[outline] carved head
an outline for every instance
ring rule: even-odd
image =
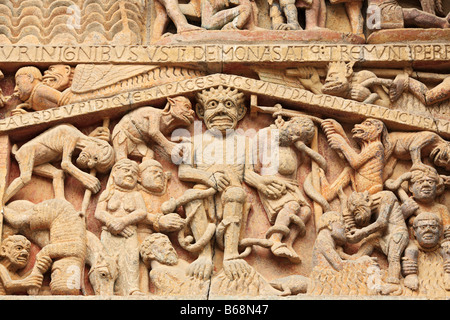
[[[1,247],[1,256],[8,261],[8,264],[15,270],[22,269],[27,265],[30,253],[31,248],[31,244],[29,240],[23,236],[19,235],[12,235],[3,240]]]
[[[68,65],[60,64],[52,65],[45,71],[42,79],[42,83],[59,91],[62,91],[70,87],[73,78],[74,68]]]
[[[291,145],[297,141],[301,141],[308,145],[313,139],[315,133],[315,129],[314,124],[312,120],[306,117],[295,117],[290,120],[285,122],[284,123],[279,130],[280,145]]]
[[[16,73],[15,78],[15,83],[16,83],[14,91],[14,95],[18,96],[21,101],[26,101],[30,98],[32,91],[36,85],[42,81],[42,73],[38,68],[31,66],[27,67],[23,67],[19,69]]]
[[[371,210],[372,200],[367,190],[364,192],[352,192],[348,199],[348,209],[350,213],[354,215],[356,225],[361,227],[366,226],[369,224],[371,216]]]
[[[436,166],[438,166],[444,168],[448,171],[450,171],[450,142],[444,141],[438,145],[432,150],[430,154],[430,158]]]
[[[180,126],[186,127],[193,123],[194,119],[194,115],[195,113],[192,108],[192,104],[191,104],[190,100],[182,96],[178,96],[171,98],[167,98],[168,101],[163,113],[171,114],[173,121],[175,126],[179,127]]]
[[[88,276],[91,284],[93,288],[96,295],[107,296],[114,295],[114,287],[116,279],[118,278],[119,272],[117,261],[117,257],[113,257],[108,255],[103,252],[100,252],[95,264],[91,266]]]
[[[345,227],[344,222],[342,215],[338,212],[334,211],[327,211],[320,216],[318,223],[318,232],[324,229],[328,229],[330,231],[331,235],[338,245],[342,245],[346,243]]]
[[[203,120],[208,130],[215,129],[224,132],[228,129],[234,129],[237,127],[237,123],[245,116],[247,110],[244,103],[244,94],[236,89],[232,89],[228,87],[219,86],[218,88],[212,88],[208,90],[204,90],[200,93],[198,93],[197,98],[198,102],[196,106],[196,112],[199,118]]]
[[[147,265],[153,260],[155,260],[162,264],[167,265],[173,265],[177,264],[178,260],[178,255],[171,243],[169,238],[165,234],[159,233],[153,233],[146,238],[142,243],[140,247],[140,254],[143,260]]]
[[[98,172],[103,173],[107,172],[114,164],[115,158],[115,154],[113,149],[111,145],[107,142],[103,140],[93,137],[89,137],[89,138],[79,142],[81,148],[81,152],[76,161],[77,166],[81,168],[88,168],[90,169],[95,168]]]
[[[350,82],[349,80],[353,74],[353,68],[354,62],[331,62],[328,66],[328,70],[326,79],[324,84],[322,88],[322,92],[326,94],[335,95],[339,96],[346,95],[350,88]]]
[[[165,192],[167,183],[171,176],[171,172],[164,172],[162,165],[158,161],[154,160],[146,160],[139,165],[141,181],[141,185],[150,192],[159,194]]]
[[[356,124],[352,130],[353,138],[356,140],[366,142],[381,140],[385,143],[388,135],[387,129],[383,122],[379,120],[375,119],[369,119],[364,120],[361,124]]]
[[[441,235],[443,231],[443,227],[441,218],[437,215],[433,213],[429,212],[423,212],[416,216],[413,223],[414,233],[417,240],[419,244],[422,248],[430,249],[435,247],[439,244]]]
[[[134,161],[129,159],[121,159],[114,165],[111,171],[111,176],[113,180],[115,185],[121,188],[131,190],[135,188],[139,179],[139,168],[138,164]]]
[[[409,189],[412,194],[414,199],[419,202],[429,203],[434,201],[436,197],[444,192],[445,187],[444,182],[442,178],[438,173],[435,168],[425,165],[419,165],[421,166],[416,166],[411,169],[411,178],[409,184]]]

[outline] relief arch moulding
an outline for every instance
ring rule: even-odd
[[[444,138],[450,138],[450,121],[446,119],[434,119],[422,115],[400,110],[395,110],[372,104],[368,104],[324,94],[315,94],[307,90],[241,76],[226,74],[213,74],[205,76],[158,85],[148,89],[117,94],[106,98],[99,98],[70,104],[55,108],[23,114],[13,116],[0,120],[0,134],[13,134],[16,139],[20,138],[21,132],[27,135],[38,132],[48,127],[67,122],[74,124],[82,123],[86,125],[91,125],[99,122],[106,117],[112,118],[122,115],[126,112],[145,105],[159,104],[167,98],[180,95],[193,96],[196,92],[214,87],[225,86],[240,90],[249,95],[259,96],[271,100],[287,104],[291,109],[319,114],[325,117],[332,117],[344,122],[357,122],[369,117],[384,121],[390,129],[415,131],[424,130],[436,132]],[[258,112],[266,113],[263,108]]]

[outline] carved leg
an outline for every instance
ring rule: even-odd
[[[181,8],[176,0],[160,0],[164,6],[168,15],[175,25],[177,29],[177,33],[179,33],[198,30],[202,30],[202,28],[189,24],[187,20],[184,12],[182,12]]]
[[[313,1],[310,7],[305,10],[306,25],[305,29],[308,30],[318,28],[325,28],[326,20],[326,8],[325,1],[323,0],[313,0]]]
[[[409,241],[408,234],[406,233],[397,233],[392,235],[389,244],[389,248],[387,253],[386,253],[389,265],[388,270],[387,282],[394,284],[399,284],[401,275],[401,257]]]
[[[202,238],[206,231],[209,223],[208,216],[204,204],[203,200],[194,200],[185,205],[186,216],[193,216],[190,227],[195,240],[197,241]],[[213,253],[211,241],[202,248],[197,259],[189,265],[188,274],[200,279],[209,279],[211,275],[212,269],[212,257]]]
[[[16,153],[16,159],[19,165],[20,172],[20,176],[12,181],[6,190],[4,195],[3,202],[4,203],[8,202],[18,191],[31,181],[32,175],[33,166],[34,166],[35,153],[34,148],[30,150],[25,150],[25,152]]]
[[[249,0],[245,0],[239,3],[242,3],[235,7],[228,9],[214,7],[210,1],[202,1],[202,20],[201,24],[203,28],[210,30],[229,29],[239,29],[243,27],[248,20],[253,11],[253,6]]]
[[[289,30],[297,30],[301,29],[301,28],[298,21],[298,15],[297,8],[295,5],[295,1],[289,0],[280,0],[280,4],[283,10],[286,17],[286,22],[288,31]]]
[[[364,24],[364,20],[361,11],[363,3],[362,2],[349,2],[345,3],[346,12],[348,16],[352,29],[352,33],[353,33],[364,38],[364,30],[363,32]]]
[[[163,35],[165,31],[169,21],[167,12],[163,5],[158,1],[154,1],[154,6],[156,14],[153,26],[153,28],[151,36],[151,42],[154,42],[160,39]]]
[[[279,3],[275,2],[271,5],[270,10],[270,16],[272,24],[272,29],[275,30],[284,30],[286,25],[285,22]]]
[[[427,105],[429,105],[446,100],[450,98],[450,77],[445,78],[442,83],[431,89],[427,91],[425,96]]]
[[[278,214],[274,224],[267,232],[266,235],[273,243],[271,250],[274,255],[281,257],[287,258],[294,263],[300,263],[301,259],[295,251],[292,246],[299,233],[304,234],[305,231],[304,224],[308,219],[311,213],[310,207],[301,207],[298,202],[290,201],[284,205]],[[293,224],[289,230],[289,226],[293,220],[293,217],[296,217],[302,221],[303,221],[303,231],[297,224]],[[282,242],[283,237],[286,237],[286,243]]]
[[[405,277],[404,281],[404,285],[414,291],[418,289],[419,285],[418,276],[418,248],[414,243],[410,242],[405,251],[404,255],[402,259],[402,270]]]
[[[324,170],[319,170],[320,179],[321,187],[321,192],[325,199],[329,202],[334,199],[337,195],[340,188],[344,189],[351,181],[351,177],[353,174],[353,169],[350,167],[345,167],[341,174],[338,177],[331,185],[328,181],[323,171]]]
[[[432,14],[413,8],[403,9],[403,14],[406,26],[409,26],[423,28],[449,28],[450,26],[448,19],[448,16],[445,18],[438,17]]]
[[[230,187],[224,191],[222,195],[223,211],[223,222],[228,226],[224,234],[224,260],[232,259],[239,255],[238,249],[243,213],[244,206],[246,199],[246,192],[240,187]]]
[[[37,166],[33,169],[33,173],[39,176],[52,179],[54,194],[56,199],[65,199],[64,192],[64,171],[57,168],[50,164],[42,164],[44,165]]]

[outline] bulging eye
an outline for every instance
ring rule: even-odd
[[[226,107],[229,108],[233,107],[233,105],[234,105],[232,101],[226,101],[225,104]]]
[[[217,107],[218,103],[217,105],[217,101],[210,101],[209,103],[209,107],[212,108],[213,108]]]

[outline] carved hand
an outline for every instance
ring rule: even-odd
[[[365,231],[362,230],[364,229],[356,229],[358,230],[353,230],[349,232],[351,233],[347,235],[347,240],[351,243],[356,243],[360,241],[367,236]]]
[[[354,85],[350,90],[350,95],[351,99],[362,102],[363,101],[369,96],[370,96],[371,92],[369,89],[361,85]]]
[[[170,213],[166,215],[163,215],[159,220],[159,226],[162,231],[165,231],[170,232],[180,230],[185,225],[186,221],[177,214],[175,213]]]
[[[100,181],[95,177],[89,174],[85,173],[83,173],[83,181],[82,181],[85,187],[90,190],[94,193],[96,193],[100,191],[101,187]]]
[[[108,231],[115,235],[120,234],[127,226],[127,224],[122,219],[118,218],[111,218],[111,219],[107,224]]]
[[[328,137],[328,142],[331,148],[335,150],[342,150],[342,146],[347,143],[346,142],[346,141],[341,135],[337,134],[330,134]]]
[[[281,197],[282,195],[286,193],[286,185],[279,179],[274,178],[276,177],[263,177],[262,183],[261,184],[259,188],[268,198],[273,199],[277,199]]]
[[[220,192],[224,190],[225,188],[229,186],[231,181],[230,180],[228,176],[222,171],[218,171],[211,175],[210,180],[210,186],[214,188]]]
[[[405,200],[401,206],[401,209],[404,217],[408,217],[414,214],[419,208],[419,206],[416,201],[412,198],[408,198],[406,201]]]

